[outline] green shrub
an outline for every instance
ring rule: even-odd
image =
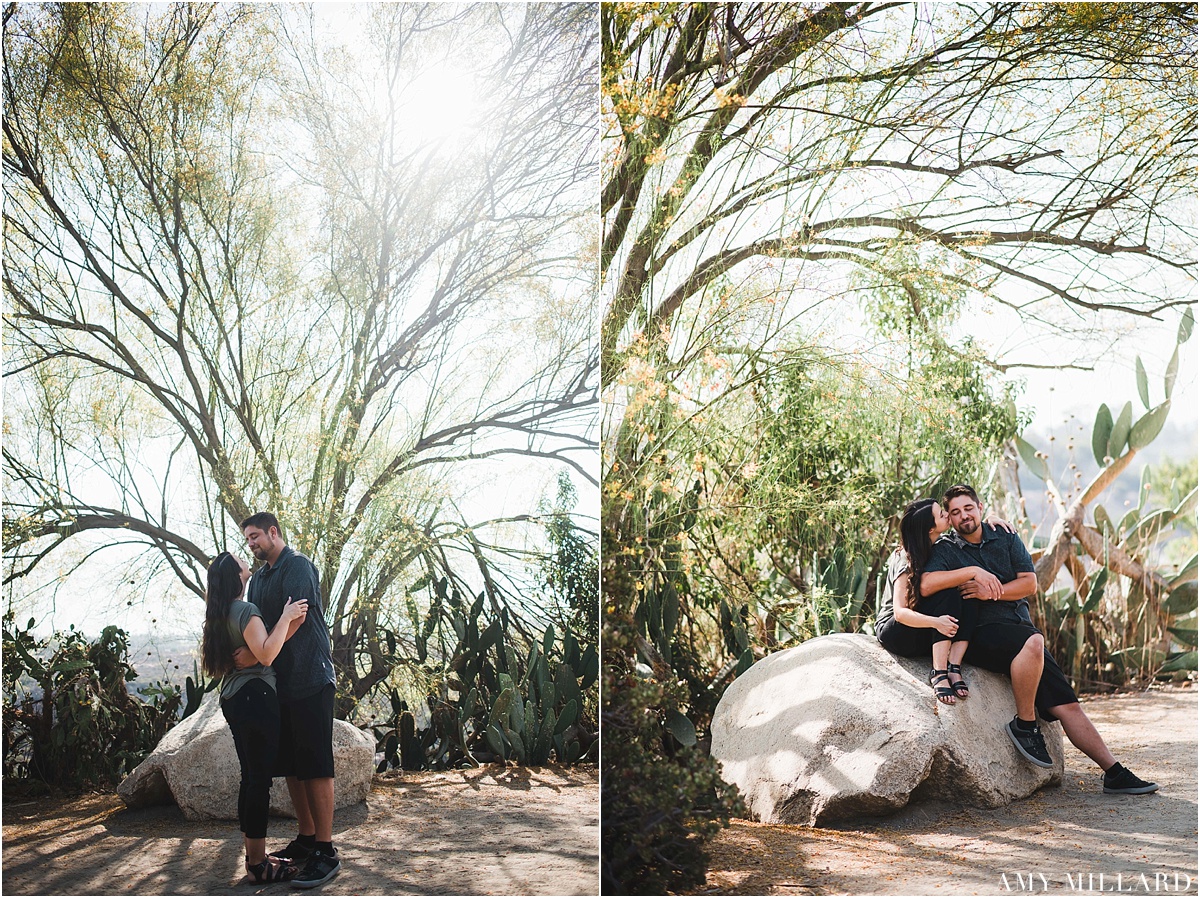
[[[374,726],[378,751],[383,756],[376,769],[446,769],[473,766],[485,761],[501,761],[540,767],[552,758],[561,765],[594,760],[599,748],[595,714],[599,660],[594,635],[582,642],[570,630],[559,634],[551,623],[537,640],[530,640],[504,607],[490,616],[485,609],[486,592],[482,592],[471,602],[445,577],[431,582],[433,600],[424,619],[410,598],[409,612],[416,650],[415,664],[429,682],[428,726],[418,728],[415,715],[394,685],[388,693],[392,713],[387,723]]]
[[[182,700],[178,687],[158,682],[148,689],[149,702],[130,695],[125,684],[138,676],[128,661],[128,634],[114,626],[106,627],[94,642],[72,628],[41,641],[32,636],[33,619],[24,630],[15,626],[11,611],[3,620],[3,764],[5,776],[39,781],[53,787],[71,789],[115,784],[145,758],[175,721]]]
[[[678,708],[687,693],[687,686],[640,676],[629,664],[637,649],[633,622],[610,613],[605,626],[601,717],[604,736],[601,783],[602,891],[606,894],[664,894],[704,884],[707,865],[704,846],[734,816],[745,812],[736,790],[719,779],[716,762],[697,744],[683,745],[668,725],[680,719]]]

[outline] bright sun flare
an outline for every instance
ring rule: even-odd
[[[468,72],[448,62],[444,62],[429,67],[420,73],[406,91],[405,109],[406,113],[405,130],[410,138],[417,141],[456,142],[466,137],[470,130],[477,107],[477,90],[474,77]]]

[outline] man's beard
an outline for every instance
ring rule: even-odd
[[[264,561],[267,559],[268,555],[267,550],[261,547],[256,547],[251,551],[257,560]]]
[[[960,535],[967,536],[975,532],[979,527],[979,523],[976,521],[971,521],[956,526],[955,528]]]

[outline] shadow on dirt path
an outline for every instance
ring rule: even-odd
[[[378,776],[368,801],[336,812],[333,835],[343,860],[343,872],[318,892],[327,895],[596,894],[598,889],[599,793],[596,769],[489,767],[463,771]],[[251,887],[243,874],[240,832],[232,821],[188,822],[175,805],[128,811],[115,794],[96,794],[69,800],[14,801],[3,804],[3,895],[160,895],[298,894],[285,884]],[[294,835],[293,821],[272,817],[268,846],[279,847]]]
[[[707,886],[693,894],[820,895],[887,895],[1134,894],[1168,895],[1197,894],[1197,691],[1180,688],[1085,699],[1084,707],[1118,759],[1137,774],[1160,784],[1159,792],[1145,796],[1104,795],[1098,767],[1067,743],[1064,782],[1000,810],[961,809],[935,805],[912,806],[889,818],[870,818],[825,830],[737,821],[713,841]]]

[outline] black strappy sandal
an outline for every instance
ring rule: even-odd
[[[247,856],[245,867],[247,872],[255,884],[274,883],[288,881],[294,878],[299,871],[298,865],[268,855],[263,861],[257,864],[250,864]]]
[[[969,698],[969,687],[962,675],[961,666],[957,664],[948,663],[947,668],[947,673],[951,675],[957,675],[959,678],[958,682],[951,681],[950,686],[957,698],[964,699]]]
[[[937,684],[943,681],[949,684],[948,670],[930,669],[929,678],[930,685],[934,688],[935,694],[939,702],[948,705],[954,704],[955,694],[954,689],[949,685],[940,686]],[[945,700],[950,698],[950,702]]]

